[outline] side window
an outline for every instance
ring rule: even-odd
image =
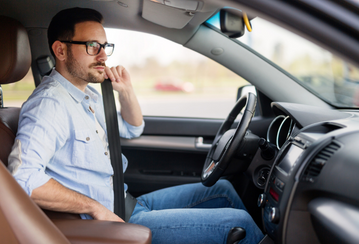
[[[228,69],[206,57],[182,46],[157,36],[141,33],[129,31],[110,29],[106,29],[108,42],[115,43],[115,49],[113,54],[106,63],[108,66],[123,65],[130,73],[132,82],[141,106],[144,116],[162,116],[181,117],[204,118],[225,118],[235,104],[238,88],[249,83]]]
[[[32,72],[30,67],[30,69],[23,79],[15,83],[1,85],[3,91],[4,107],[21,107],[22,105],[27,99],[35,88],[35,84]]]

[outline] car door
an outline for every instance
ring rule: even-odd
[[[180,184],[200,182],[200,176],[207,153],[220,126],[224,120],[155,117],[145,117],[146,128],[142,136],[137,139],[121,141],[123,152],[129,160],[129,165],[125,175],[125,182],[129,185],[130,193],[136,196],[159,189]],[[259,115],[252,120],[250,130],[261,137],[265,137],[265,132],[271,119],[264,119]]]

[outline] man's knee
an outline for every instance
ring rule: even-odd
[[[233,186],[228,180],[224,179],[220,179],[220,181],[219,179],[215,185],[216,187],[226,189],[232,189],[233,187]]]
[[[232,183],[225,179],[222,179],[216,182],[215,186],[218,190],[219,191],[223,193],[223,194],[227,194],[228,197],[237,197],[238,195],[232,184]]]

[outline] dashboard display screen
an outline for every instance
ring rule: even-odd
[[[289,173],[289,172],[295,163],[297,159],[303,151],[303,149],[298,147],[294,145],[291,145],[280,162],[278,166],[280,168],[287,173]]]

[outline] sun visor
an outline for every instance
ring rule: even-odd
[[[196,11],[198,11],[201,6],[201,2],[189,0],[143,0],[143,6],[142,17],[147,20],[156,24],[169,28],[182,29],[193,17]]]

